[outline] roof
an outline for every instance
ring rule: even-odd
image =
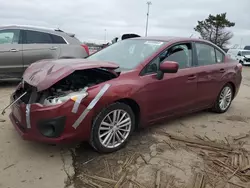
[[[169,42],[172,41],[184,41],[182,40],[189,41],[204,41],[209,42],[207,41],[202,39],[192,38],[186,37],[170,36],[152,36],[148,37],[142,37],[134,38],[132,39],[139,40],[156,40]]]
[[[57,34],[57,36],[60,32],[60,36],[61,35],[65,34],[69,36],[73,36],[74,34],[64,32],[59,29],[43,27],[39,26],[23,25],[7,25],[3,26],[0,26],[0,29],[20,29],[27,30],[31,29],[29,30],[40,31],[45,32],[53,34]]]
[[[36,29],[43,30],[51,32],[51,31],[55,31],[55,29],[53,28],[43,27],[39,26],[25,25],[3,25],[1,26],[0,27],[2,29],[14,28],[18,29],[22,28],[23,29]]]

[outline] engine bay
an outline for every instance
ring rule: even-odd
[[[30,87],[25,84],[25,87],[16,91],[16,94],[20,96],[23,93],[27,90],[29,90],[28,95],[22,98],[22,101],[27,104],[28,103],[38,103],[46,105],[60,104],[60,103],[64,102],[74,96],[82,95],[87,96],[87,88],[115,78],[117,77],[117,74],[108,70],[104,69],[97,68],[95,69],[78,70],[73,72],[73,73],[66,77],[61,80],[48,89],[41,92],[36,92],[35,88],[31,89],[26,89]]]
[[[86,70],[79,70],[74,72],[70,75],[59,81],[46,91],[39,101],[39,102],[43,104],[45,103],[49,105],[50,101],[52,103],[58,102],[60,98],[66,100],[69,97],[75,95],[75,96],[80,95],[86,95],[86,89],[90,87],[101,83],[112,79],[117,77],[115,74],[107,70],[99,69],[88,69]],[[61,101],[64,102],[63,100]]]
[[[101,69],[89,69],[85,70],[79,70],[74,72],[70,75],[60,81],[53,86],[52,85],[51,90],[59,92],[60,91],[77,91],[85,87],[90,87],[101,83],[114,78],[116,77],[114,74],[108,71],[105,71]]]

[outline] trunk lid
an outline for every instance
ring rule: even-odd
[[[42,60],[34,63],[29,66],[24,73],[23,77],[23,81],[27,82],[28,84],[33,86],[37,88],[37,91],[41,91],[47,89],[62,79],[66,77],[72,73],[77,70],[82,70],[95,68],[116,69],[120,67],[117,64],[109,62],[97,61],[91,61],[84,59],[59,59],[57,60]]]

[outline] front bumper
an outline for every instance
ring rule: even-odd
[[[9,116],[12,123],[17,131],[21,136],[24,140],[28,140],[46,143],[55,144],[69,143],[76,142],[85,141],[89,140],[91,129],[92,116],[92,112],[90,111],[78,127],[76,129],[72,126],[80,115],[87,108],[82,104],[80,105],[77,113],[72,113],[72,108],[75,102],[70,100],[63,104],[52,106],[43,106],[37,103],[31,104],[29,112],[27,110],[27,105],[22,102],[17,103],[11,107],[11,112]],[[53,136],[46,136],[41,132],[42,128],[47,124],[55,123],[57,133]],[[11,103],[14,99],[13,94],[11,97]],[[29,115],[26,114],[29,113]]]

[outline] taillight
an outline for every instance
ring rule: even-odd
[[[87,54],[88,56],[89,54],[89,49],[87,45],[84,44],[80,45],[84,48]]]

